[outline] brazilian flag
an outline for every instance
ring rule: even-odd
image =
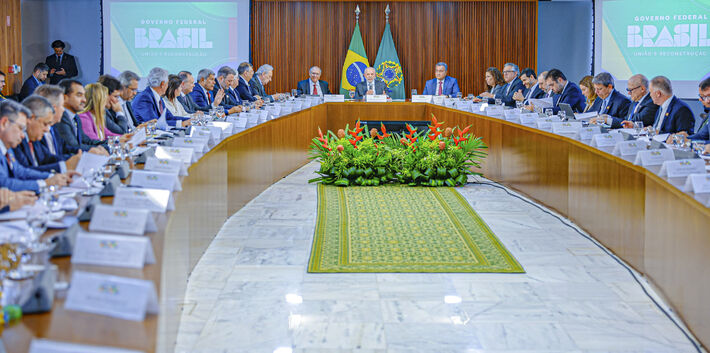
[[[359,82],[364,80],[364,71],[369,65],[369,61],[368,61],[359,27],[357,23],[354,31],[346,57],[342,72],[340,93],[347,96],[350,90],[355,90],[355,87]]]
[[[374,67],[377,73],[377,77],[381,79],[387,86],[390,91],[389,96],[394,99],[405,99],[405,88],[403,78],[403,73],[393,40],[389,23],[387,23],[383,34],[375,61]]]

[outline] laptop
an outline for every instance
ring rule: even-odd
[[[569,104],[565,103],[559,103],[560,110],[565,112],[567,120],[568,121],[576,121],[575,114],[573,110]]]

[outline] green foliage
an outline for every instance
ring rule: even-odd
[[[418,132],[407,124],[408,134],[389,134],[382,125],[380,131],[373,131],[372,136],[366,126],[360,128],[360,122],[351,130],[348,126],[336,134],[330,131],[324,136],[319,128],[319,136],[313,139],[310,150],[310,158],[319,160],[320,168],[316,173],[321,176],[308,182],[319,182],[341,186],[374,186],[394,182],[410,185],[439,186],[458,186],[466,184],[468,175],[481,173],[472,172],[470,168],[480,168],[480,163],[486,155],[486,144],[479,138],[467,132],[469,128],[461,129],[457,127],[451,129],[441,130],[441,124],[432,115],[432,123],[427,133]]]

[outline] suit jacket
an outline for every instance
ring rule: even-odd
[[[7,160],[5,156],[1,156],[0,161],[0,187],[5,187],[13,191],[31,190],[37,193],[39,192],[39,186],[36,180],[42,180],[47,179],[51,174],[47,172],[43,172],[31,169],[24,166],[17,161],[11,148],[7,151],[9,152],[12,167],[10,168]]]
[[[21,101],[33,93],[36,88],[41,85],[37,82],[37,81],[33,75],[29,76],[24,82],[20,92],[18,96],[18,100]]]
[[[236,99],[236,93],[229,87],[224,88],[224,96],[219,105],[224,107],[225,111],[228,110],[237,105],[242,105],[241,99]],[[219,90],[222,89],[217,81],[216,81],[213,89],[211,93],[213,100],[216,96]]]
[[[210,97],[207,93],[207,90],[198,83],[196,83],[193,89],[189,94],[194,102],[199,108],[200,111],[208,112],[212,108],[212,104],[214,96]],[[210,95],[212,94],[210,91]]]
[[[257,100],[257,98],[253,96],[249,85],[244,78],[240,77],[238,78],[239,82],[237,88],[237,92],[239,96],[242,100],[248,101],[252,101],[252,102]]]
[[[306,79],[298,82],[297,87],[297,95],[310,95],[310,85],[312,85],[312,81],[310,79]],[[320,89],[319,93],[324,94],[332,94],[329,90],[328,82],[320,80],[318,82]]]
[[[250,81],[249,84],[253,95],[258,95],[264,99],[264,100],[269,102],[273,102],[274,100],[272,96],[266,94],[265,89],[258,77],[255,74]]]
[[[94,118],[93,114],[89,111],[82,113],[78,115],[82,124],[82,128],[85,134],[90,138],[95,140],[99,140],[98,129],[94,122]],[[120,136],[121,134],[114,133],[108,129],[108,126],[104,126],[104,130],[103,132],[104,138],[101,140],[105,140],[112,136]]]
[[[654,103],[649,93],[646,96],[642,98],[640,102],[633,102],[629,107],[627,117],[614,117],[611,126],[613,128],[622,128],[621,123],[623,120],[634,121],[643,121],[645,127],[653,125],[659,106]],[[635,114],[634,112],[636,105],[640,105]]]
[[[56,156],[51,155],[47,149],[38,141],[32,142],[33,146],[35,158],[37,161],[38,165],[34,167],[32,156],[32,149],[30,149],[29,143],[27,137],[25,137],[18,146],[13,149],[14,154],[17,161],[19,163],[25,167],[44,172],[61,172],[60,160],[58,160]]]
[[[223,98],[233,106],[242,105],[244,104],[244,103],[237,92],[231,87],[229,87],[225,92],[225,98]]]
[[[355,99],[363,99],[368,91],[367,84],[367,80],[359,82],[356,86],[355,93]],[[375,79],[374,82],[374,93],[378,95],[385,94],[386,84],[382,81]]]
[[[175,126],[178,121],[186,120],[190,117],[178,117],[173,115],[166,107],[162,99],[156,102],[152,89],[148,87],[137,95],[132,102],[132,108],[135,116],[139,123],[143,123],[155,119],[159,119],[161,115],[159,105],[166,111],[166,120],[169,125]]]
[[[525,104],[527,104],[529,99],[538,99],[542,98],[546,95],[545,91],[540,88],[538,84],[535,84],[532,88],[527,90],[524,96],[527,98],[524,101]],[[530,93],[529,95],[528,97],[528,93]]]
[[[443,85],[442,94],[449,96],[454,96],[461,91],[460,90],[457,81],[454,77],[446,76],[444,80]],[[438,91],[437,83],[438,79],[434,78],[426,82],[424,90],[422,94],[425,95],[436,95]]]
[[[570,105],[574,112],[582,112],[584,108],[586,100],[579,87],[574,83],[569,80],[566,86],[561,94],[557,94],[553,96],[553,111],[555,114],[560,111],[559,103],[566,103]]]
[[[56,124],[52,126],[51,125],[49,133],[50,133],[52,137],[52,143],[57,154],[52,153],[48,146],[49,142],[44,136],[40,142],[43,150],[46,150],[47,155],[55,156],[59,160],[63,161],[68,159],[75,154],[80,150],[79,148],[74,146],[70,146],[65,142],[56,129]]]
[[[111,109],[106,109],[105,119],[106,123],[106,128],[110,131],[114,133],[122,135],[129,132],[129,125],[126,119],[125,113],[120,115]]]
[[[60,63],[55,54],[51,55],[46,58],[45,62],[50,68],[50,72],[53,68],[58,71],[62,68],[64,68],[66,73],[65,75],[57,75],[53,74],[48,76],[49,82],[51,84],[56,84],[60,81],[65,78],[71,78],[77,76],[78,72],[74,56],[64,53],[61,58],[61,62]]]
[[[602,104],[603,111],[599,110],[599,114],[606,114],[613,118],[622,118],[627,116],[629,108],[631,105],[631,100],[614,89],[610,95],[608,104],[603,108],[603,99]]]
[[[193,114],[197,112],[198,111],[202,111],[206,112],[210,109],[206,109],[197,105],[190,94],[186,94],[185,96],[181,95],[177,97],[178,101],[182,104],[184,108],[189,114]]]
[[[589,112],[598,112],[601,108],[602,103],[603,101],[601,98],[597,97],[594,100],[591,105],[589,104],[585,104],[585,107],[583,111],[584,113]],[[586,103],[586,99],[585,102]]]
[[[676,133],[682,131],[686,131],[689,135],[693,135],[695,119],[694,118],[692,112],[687,104],[675,96],[673,96],[669,105],[665,113],[665,117],[660,128],[660,133]],[[660,118],[661,108],[659,107],[654,124]]]
[[[79,149],[86,151],[96,146],[102,146],[107,149],[107,143],[104,141],[95,140],[88,137],[83,131],[81,119],[74,121],[73,114],[66,109],[60,121],[52,127],[55,131],[55,136],[59,136],[63,144],[63,151],[76,151]]]
[[[702,140],[706,141],[710,140],[710,127],[708,123],[709,122],[709,118],[708,114],[710,113],[710,109],[706,108],[705,107],[704,111],[705,116],[698,129],[698,132],[694,134],[687,137],[692,140]]]
[[[525,89],[524,85],[520,79],[517,76],[514,80],[508,83],[502,87],[500,100],[501,98],[504,104],[504,105],[514,107],[515,105],[515,101],[513,98],[514,93],[519,90],[523,90]],[[495,103],[495,100],[492,101]]]

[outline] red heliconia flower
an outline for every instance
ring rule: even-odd
[[[400,140],[400,144],[401,143],[405,145],[409,144],[408,143],[408,140],[406,138],[402,137]]]
[[[462,130],[460,129],[457,131],[458,137],[453,137],[455,145],[458,146],[460,142],[468,141],[468,140],[464,135],[469,131],[470,125],[469,126]]]
[[[322,143],[326,143],[327,141],[327,139],[325,139],[321,130],[319,126],[318,131],[319,137],[316,139]]]
[[[432,125],[429,126],[429,128],[432,132],[437,131],[439,127],[443,125],[443,122],[439,124],[434,114],[432,112]]]
[[[387,137],[391,136],[391,134],[387,133],[385,125],[382,122],[381,124],[381,128],[382,134],[378,136],[380,140],[381,140]]]
[[[358,120],[356,124],[355,129],[349,132],[349,134],[353,136],[357,136],[364,128],[360,126],[360,120]]]
[[[339,145],[336,147],[337,151],[342,152],[343,152],[344,148],[344,146],[343,145]]]

